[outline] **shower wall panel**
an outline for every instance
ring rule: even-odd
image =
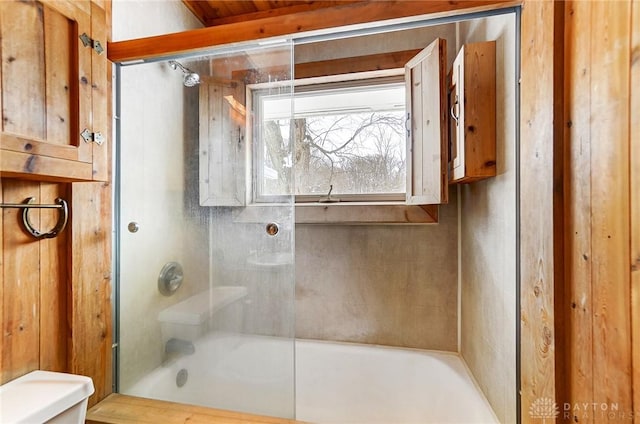
[[[296,337],[456,351],[457,347],[457,222],[456,192],[450,194],[450,204],[440,206],[438,225],[414,226],[367,225],[296,225]],[[437,37],[448,39],[447,56],[450,64],[455,54],[455,25],[448,24],[338,40],[304,44],[295,47],[295,59],[297,64],[347,58],[424,48]]]
[[[504,15],[460,23],[461,44],[481,41],[496,40],[496,88],[497,176],[486,180],[460,186],[461,218],[460,234],[461,324],[461,353],[501,422],[516,422],[516,281],[516,149],[515,42],[515,19],[513,15]]]
[[[119,229],[122,239],[120,257],[121,276],[120,283],[120,391],[125,390],[142,376],[161,364],[164,354],[158,317],[161,310],[209,287],[206,220],[194,207],[197,202],[197,184],[187,182],[197,181],[198,152],[197,139],[198,129],[197,90],[185,90],[180,76],[165,63],[157,63],[122,69],[121,102],[122,106],[121,153],[122,169],[121,196],[121,225]],[[195,28],[201,25],[181,3],[169,1],[156,2],[113,2],[114,39],[125,39]],[[180,263],[184,270],[183,286],[171,297],[162,296],[157,289],[158,276],[164,264],[174,261]],[[126,231],[128,222],[137,222],[140,228],[136,234]]]
[[[296,336],[302,338],[375,344],[452,351],[457,351],[457,297],[457,211],[456,192],[451,191],[449,204],[440,206],[439,223],[434,225],[408,226],[350,226],[300,225],[296,226]]]

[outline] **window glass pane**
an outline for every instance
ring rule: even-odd
[[[259,93],[258,113],[259,119],[257,131],[258,137],[256,145],[257,153],[256,157],[257,163],[257,196],[279,196],[292,194],[291,183],[292,160],[290,142],[290,123],[292,102],[290,96],[284,95],[275,89],[270,92],[263,92]]]
[[[332,185],[334,194],[405,193],[405,91],[402,82],[383,85],[311,90],[307,87],[294,94],[294,119],[290,124],[286,100],[264,96],[262,100],[263,124],[264,194],[278,194],[281,189],[279,180],[287,181],[285,177],[291,165],[277,156],[278,146],[288,146],[288,139],[295,139],[293,163],[295,176],[295,193],[301,195],[326,195]]]

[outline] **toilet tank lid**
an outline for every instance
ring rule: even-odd
[[[79,403],[93,394],[94,388],[91,378],[85,376],[38,370],[25,375],[0,386],[0,423],[32,423],[48,421],[62,412]]]
[[[212,314],[229,304],[246,296],[247,292],[246,287],[240,286],[217,286],[210,289],[192,296],[161,311],[158,316],[158,320],[162,322],[192,325],[198,325],[204,322],[208,317],[210,313]]]

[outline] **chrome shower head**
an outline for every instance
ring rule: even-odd
[[[194,72],[191,72],[184,75],[183,82],[186,87],[192,87],[199,84],[200,82],[200,78],[198,74]]]
[[[180,70],[184,73],[183,82],[186,87],[192,87],[200,83],[200,78],[198,74],[185,67],[177,61],[173,60],[169,61],[169,65],[172,69],[176,70]]]

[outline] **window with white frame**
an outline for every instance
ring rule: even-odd
[[[316,79],[296,82],[292,114],[290,97],[270,94],[268,89],[249,86],[254,115],[253,148],[254,152],[253,173],[255,202],[272,201],[274,197],[293,192],[296,196],[296,202],[350,201],[365,202],[401,201],[405,199],[406,171],[405,82],[401,75],[374,78],[334,80],[330,82]],[[293,172],[293,191],[289,186]]]

